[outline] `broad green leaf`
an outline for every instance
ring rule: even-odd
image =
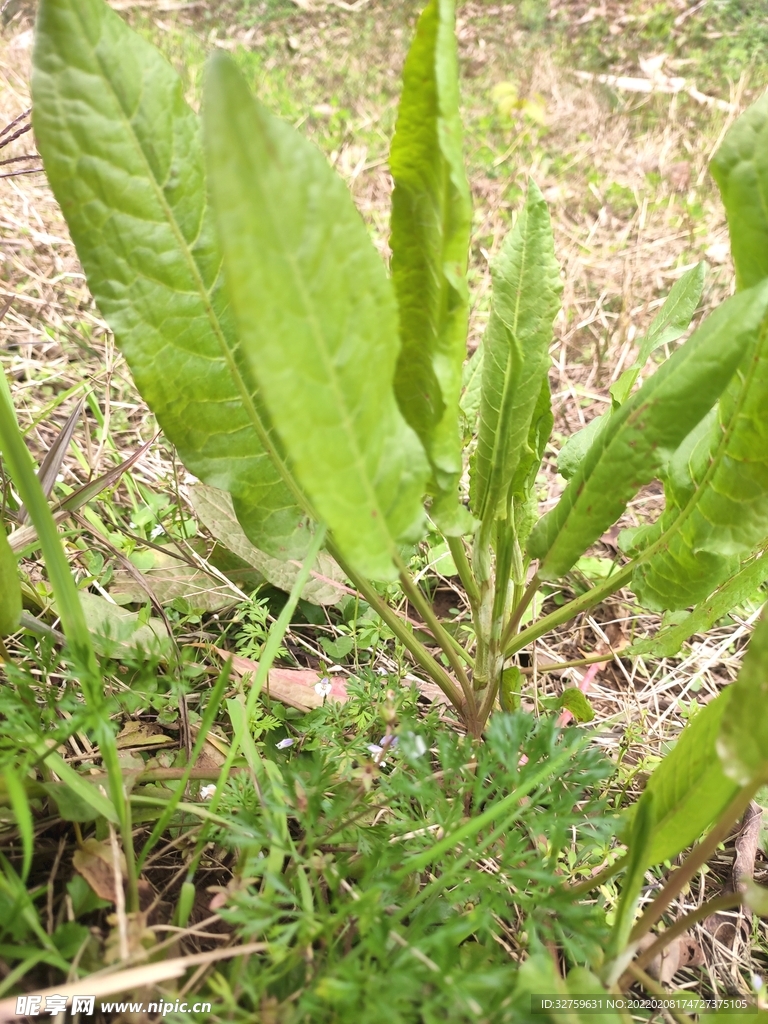
[[[96,820],[100,815],[98,811],[78,793],[65,783],[54,782],[56,783],[43,783],[44,788],[48,795],[55,803],[60,817],[66,821],[88,822]]]
[[[743,1024],[745,1016],[747,1016],[751,1024],[768,1024],[768,1010],[761,1008],[754,1012],[754,1002],[751,1000],[746,1000],[752,1009],[748,1010],[743,1009],[721,1010],[708,1014],[705,1020],[710,1020],[715,1024]],[[743,997],[735,997],[740,1003]]]
[[[733,694],[730,686],[700,711],[684,729],[675,745],[654,771],[636,807],[638,808],[650,799],[654,800],[655,822],[646,868],[671,859],[696,841],[715,820],[732,799],[738,788],[724,773],[716,752],[716,744],[724,714]]]
[[[526,204],[491,268],[493,283],[492,312],[484,338],[483,376],[478,444],[471,477],[471,507],[481,519],[505,516],[508,491],[521,464],[531,459],[529,432],[548,366],[548,351],[552,336],[552,324],[559,308],[560,283],[548,209],[537,185],[530,181]]]
[[[230,497],[227,493],[198,483],[188,488],[188,498],[198,518],[217,540],[235,554],[258,570],[265,580],[280,589],[290,592],[301,570],[301,563],[289,560],[283,561],[271,557],[252,545],[237,522]],[[334,559],[324,551],[318,555],[310,580],[301,593],[302,599],[318,605],[334,605],[347,595],[348,589],[344,576]]]
[[[354,638],[349,636],[341,636],[334,639],[325,637],[320,637],[320,643],[324,651],[332,658],[337,661],[341,660],[354,650],[355,643]]]
[[[587,1010],[579,1010],[579,1024],[625,1024],[625,1020],[620,1012],[612,1010],[609,1003],[612,993],[608,992],[598,977],[585,967],[574,967],[569,972],[566,979],[566,986],[569,995],[584,998],[599,998],[601,1002],[600,1012],[591,1013]],[[553,1014],[552,1018],[557,1024],[561,1019],[561,1014]]]
[[[702,261],[686,273],[675,283],[662,307],[652,322],[646,335],[640,340],[638,356],[633,366],[626,370],[610,389],[614,409],[624,404],[641,372],[653,351],[662,345],[678,339],[687,329],[701,299],[706,264]],[[611,410],[594,418],[583,428],[569,438],[558,455],[557,467],[560,474],[568,480],[574,475],[598,433],[605,429],[611,416]]]
[[[462,469],[459,405],[466,340],[468,305],[466,278],[472,206],[461,153],[462,130],[458,107],[458,77],[453,0],[431,0],[421,15],[403,70],[403,88],[389,162],[394,184],[391,219],[392,279],[398,303],[401,345],[395,376],[395,392],[405,419],[418,434],[430,459],[435,496],[430,515],[451,535],[469,532],[472,521],[458,505],[458,484]]]
[[[538,517],[538,495],[536,489],[536,480],[553,423],[549,383],[546,373],[541,379],[541,386],[531,419],[528,434],[528,443],[521,453],[514,476],[507,490],[506,517],[510,522],[496,521],[496,573],[499,578],[509,578],[516,586],[525,587],[527,567],[523,554],[527,540]],[[490,521],[486,520],[483,526],[487,529]]]
[[[710,596],[715,589],[739,571],[740,562],[764,544],[768,532],[768,320],[760,328],[749,355],[721,399],[718,410],[705,419],[683,443],[670,462],[665,482],[666,506],[663,515],[651,526],[619,539],[623,548],[641,555],[643,560],[633,575],[632,587],[643,606],[656,609],[683,609]],[[735,296],[768,295],[768,282]]]
[[[276,448],[259,397],[233,373],[232,350],[236,341],[222,286],[221,256],[206,198],[203,157],[198,118],[185,102],[180,78],[157,50],[127,27],[103,0],[42,0],[38,15],[32,86],[35,135],[48,179],[65,216],[92,293],[132,371],[136,385],[190,472],[231,493],[241,522],[254,543],[275,555],[297,557],[305,552],[311,530],[264,445]]]
[[[619,518],[631,497],[645,484],[661,473],[666,461],[714,405],[748,352],[754,351],[768,303],[768,286],[762,286],[736,295],[721,305],[628,401],[611,415],[608,427],[599,433],[565,490],[557,506],[537,523],[529,542],[530,555],[540,560],[539,575],[544,579],[558,578],[570,569],[581,554]]]
[[[508,713],[512,713],[518,710],[521,704],[521,692],[523,677],[520,668],[516,666],[510,666],[503,669],[500,682],[499,698],[502,710]]]
[[[510,489],[512,497],[512,514],[514,518],[515,543],[518,548],[520,563],[522,558],[522,553],[531,531],[539,516],[539,501],[536,491],[536,482],[554,422],[552,411],[552,398],[549,387],[549,380],[545,373],[528,432],[528,442],[517,465]],[[516,583],[523,584],[524,570]],[[517,567],[522,569],[522,563]]]
[[[421,444],[398,410],[392,386],[398,350],[397,309],[391,284],[347,190],[319,151],[291,127],[274,117],[255,101],[235,66],[221,54],[212,59],[206,79],[204,121],[210,183],[224,255],[228,288],[241,339],[234,355],[243,378],[259,388],[297,478],[344,555],[360,571],[374,578],[392,578],[398,541],[418,539],[424,526],[422,500],[429,468]]]
[[[118,824],[119,819],[112,803],[89,781],[64,761],[60,754],[55,751],[49,751],[44,753],[44,759],[48,765],[71,790],[95,812],[97,816],[103,817],[114,824]]]
[[[560,709],[566,709],[570,711],[576,721],[580,723],[584,723],[592,721],[595,717],[595,713],[589,700],[583,691],[576,687],[570,687],[563,692],[558,701],[558,705]]]
[[[536,489],[536,480],[551,433],[554,420],[551,407],[551,398],[549,382],[546,374],[542,380],[541,390],[532,416],[527,447],[518,465],[510,490],[512,498],[511,506],[512,510],[515,550],[511,576],[518,585],[525,585],[525,570],[522,553],[538,516],[538,497]]]
[[[619,379],[609,390],[615,404],[622,405],[626,400],[637,378],[653,352],[661,346],[677,340],[688,328],[701,299],[707,263],[701,261],[682,276],[673,286],[667,298],[651,324],[646,335],[641,339],[637,358],[633,366],[624,372]]]
[[[0,638],[14,632],[18,627],[22,609],[22,598],[17,559],[10,545],[2,523],[0,521]]]
[[[524,495],[534,486],[554,424],[554,417],[552,411],[550,386],[548,378],[545,373],[541,380],[539,392],[534,405],[529,428],[527,445],[521,454],[511,485],[511,492],[515,495]]]
[[[741,883],[744,888],[744,902],[751,911],[761,917],[768,918],[768,888],[757,884],[753,879],[742,877]]]
[[[125,568],[116,569],[108,591],[110,596],[119,606],[133,603],[146,604],[150,593],[163,608],[175,603],[177,608],[192,612],[217,612],[240,601],[237,592],[224,581],[167,551],[151,549],[145,553],[151,561],[149,565],[141,564],[141,571],[134,567],[131,571]],[[263,577],[253,569],[249,569],[247,584],[239,581],[238,585],[252,591],[264,582]]]
[[[705,633],[731,610],[755,595],[758,589],[768,578],[768,558],[762,550],[742,566],[738,573],[721,586],[708,598],[686,615],[683,621],[661,630],[653,637],[635,643],[625,651],[626,655],[658,658],[675,656],[688,638],[695,634]]]
[[[737,680],[729,689],[731,697],[723,717],[716,748],[726,775],[739,785],[747,785],[759,780],[768,784],[768,608],[764,607],[762,615],[755,627]]]
[[[458,571],[447,541],[442,541],[433,546],[430,546],[427,552],[427,559],[429,567],[439,575],[446,577],[458,576]]]
[[[517,973],[517,981],[512,998],[516,1017],[525,1022],[544,1020],[556,1021],[560,1024],[579,1024],[579,1014],[575,1011],[565,1007],[549,1014],[540,997],[568,995],[565,983],[548,953],[537,950],[532,952],[521,964]]]
[[[711,163],[710,169],[719,187],[726,211],[738,288],[750,288],[768,277],[768,96],[764,95],[738,118],[727,134]]]
[[[116,658],[127,657],[135,658],[138,651],[159,657],[166,657],[171,649],[172,641],[167,628],[162,619],[154,617],[145,622],[139,613],[131,612],[98,595],[80,591],[80,601],[96,652]]]

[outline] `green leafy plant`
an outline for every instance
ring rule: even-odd
[[[558,942],[577,960],[594,957],[607,933],[600,909],[574,902],[556,870],[567,855],[584,864],[607,842],[610,826],[599,791],[611,765],[573,729],[563,742],[551,719],[534,722],[530,715],[498,716],[476,761],[472,742],[445,731],[434,714],[420,721],[410,693],[385,707],[399,741],[372,765],[363,734],[349,728],[358,704],[372,702],[369,689],[362,687],[340,714],[328,705],[301,723],[302,748],[282,758],[261,799],[244,775],[236,777],[221,806],[250,832],[248,841],[218,829],[217,840],[236,849],[252,887],[235,894],[224,915],[246,940],[265,940],[265,951],[248,971],[247,990],[255,1005],[269,997],[281,1003],[280,1020],[396,1020],[433,1019],[439,1012],[456,1021],[475,1020],[480,1012],[502,1021],[517,1019],[511,997],[516,971],[503,944],[511,886],[519,893],[514,928],[525,927],[533,943]],[[266,802],[275,816],[294,819],[287,846],[262,809]],[[298,976],[302,981],[295,1010],[288,1009]],[[546,850],[528,837],[547,833]],[[277,847],[285,851],[271,861],[263,852]],[[488,874],[481,868],[492,858],[499,869]],[[445,788],[442,777],[456,778],[456,787]],[[325,898],[307,900],[307,893],[321,890]],[[305,955],[309,945],[316,951],[309,965]]]
[[[318,523],[326,524],[329,551],[429,676],[448,694],[473,735],[480,736],[496,701],[504,664],[536,638],[628,584],[648,608],[679,610],[731,592],[742,572],[764,579],[762,559],[754,561],[768,535],[768,473],[761,439],[767,402],[765,245],[768,229],[759,211],[763,169],[768,162],[767,103],[761,100],[731,129],[713,163],[731,226],[739,288],[636,389],[652,353],[686,332],[702,294],[703,266],[680,279],[640,345],[638,360],[613,387],[613,408],[564,446],[559,467],[569,481],[556,507],[538,520],[535,481],[552,426],[547,359],[561,286],[547,207],[535,183],[494,264],[491,318],[462,397],[468,298],[466,275],[471,206],[462,162],[453,13],[450,0],[432,0],[421,17],[408,58],[390,162],[393,179],[391,276],[378,256],[343,183],[312,144],[257,103],[231,61],[217,55],[207,73],[202,122],[185,103],[178,77],[153,47],[131,32],[102,0],[45,0],[40,9],[33,76],[34,127],[49,179],[64,211],[94,295],[132,369],[137,385],[192,473],[230,493],[238,520],[255,547],[284,558],[302,555]],[[656,523],[623,533],[620,544],[632,558],[573,601],[519,629],[541,584],[561,580],[616,520],[640,488],[659,476],[665,481],[666,510]],[[402,546],[423,537],[428,516],[449,547],[472,609],[473,636],[466,650],[446,631],[406,568]],[[444,654],[436,660],[380,598],[372,580],[398,580]],[[464,451],[460,426],[465,417],[478,428]],[[469,489],[462,481],[469,456]]]
[[[345,186],[314,146],[257,102],[232,62],[218,54],[207,72],[202,119],[186,104],[176,72],[101,0],[41,0],[34,57],[34,124],[38,145],[96,300],[134,374],[137,386],[190,471],[228,494],[249,543],[273,558],[308,559],[292,585],[292,598],[269,636],[249,700],[227,702],[236,742],[261,788],[266,774],[246,725],[280,639],[322,544],[420,668],[449,698],[473,739],[498,737],[517,715],[487,724],[500,696],[505,711],[519,703],[520,672],[513,659],[533,641],[628,585],[649,609],[690,612],[649,643],[671,654],[694,632],[711,624],[768,577],[763,552],[768,534],[768,262],[765,182],[768,177],[768,99],[760,100],[730,129],[712,163],[730,225],[738,289],[651,373],[646,369],[653,353],[686,333],[701,296],[703,266],[681,278],[640,345],[638,359],[612,389],[612,408],[564,447],[559,466],[568,483],[556,507],[539,519],[535,481],[552,428],[547,362],[561,286],[547,207],[535,182],[492,267],[493,301],[482,348],[465,369],[470,198],[462,162],[452,1],[431,0],[419,21],[406,66],[390,165],[393,183],[390,274],[373,246]],[[620,985],[649,960],[637,947],[767,779],[768,624],[762,620],[738,683],[698,714],[622,826],[628,855],[568,892],[574,898],[624,868],[624,883],[599,975],[569,975],[570,992]],[[544,585],[564,580],[642,487],[656,478],[664,482],[666,505],[660,519],[620,537],[627,560],[576,597],[541,617],[535,598]],[[459,644],[407,568],[407,546],[424,538],[428,519],[450,553],[472,612],[472,639]],[[509,779],[509,792],[410,863],[415,871],[489,827],[494,837],[528,790]],[[635,922],[645,872],[693,843],[709,831]],[[397,580],[441,652],[436,657],[381,595],[380,583]],[[283,812],[265,811],[264,872],[281,871],[289,836]],[[290,914],[310,868],[298,860],[285,906]],[[182,788],[155,825],[148,852],[174,813]],[[570,698],[562,706],[588,719],[587,702]],[[542,961],[532,959],[519,984],[521,994]],[[72,644],[82,638],[82,623],[71,621]],[[548,764],[554,776],[568,744]],[[310,923],[333,934],[338,924]],[[279,942],[283,920],[271,922]]]

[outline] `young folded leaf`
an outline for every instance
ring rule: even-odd
[[[554,421],[551,405],[551,395],[548,377],[544,375],[540,393],[531,419],[527,447],[519,463],[510,488],[514,521],[514,535],[522,557],[522,553],[538,516],[538,501],[535,484],[547,444],[551,435]],[[515,582],[524,585],[524,572],[519,575],[514,574]]]
[[[241,340],[234,354],[241,376],[260,390],[297,478],[344,555],[359,572],[374,578],[393,578],[398,541],[418,539],[424,520],[422,501],[429,467],[421,444],[398,410],[392,385],[399,346],[396,303],[390,281],[345,185],[311,143],[256,102],[235,66],[221,54],[212,59],[206,79],[203,121],[211,192],[224,254],[228,289]]]
[[[638,803],[632,809],[637,813],[643,804],[653,798],[655,822],[645,864],[646,868],[671,859],[698,839],[728,805],[739,787],[724,773],[716,752],[716,744],[722,721],[733,691],[731,686],[700,711],[686,727],[674,747],[653,773]]]
[[[492,266],[493,296],[491,316],[484,337],[483,375],[478,444],[471,475],[471,505],[478,517],[485,520],[506,516],[508,492],[521,463],[532,456],[528,443],[531,423],[547,372],[553,321],[558,311],[561,288],[548,209],[538,187],[531,180],[525,206]]]
[[[276,445],[257,395],[232,373],[232,350],[236,342],[222,287],[221,257],[206,199],[203,157],[198,118],[185,102],[180,78],[158,51],[129,28],[104,0],[41,0],[38,16],[32,83],[35,134],[48,179],[65,216],[92,293],[130,367],[137,386],[188,469],[208,483],[231,492],[242,525],[254,543],[277,557],[301,557],[311,536],[308,521],[272,459]]]
[[[727,215],[733,260],[735,267],[738,288],[747,288],[757,284],[768,276],[768,94],[764,96],[746,110],[730,129],[710,165],[711,172],[719,187]]]
[[[614,409],[624,404],[652,352],[660,346],[678,339],[688,328],[701,299],[706,263],[700,262],[677,281],[650,326],[646,335],[640,340],[638,356],[633,366],[626,370],[610,389]],[[609,411],[594,418],[583,428],[568,438],[558,456],[557,467],[560,474],[568,480],[573,476],[598,433],[605,428],[611,415]]]
[[[651,324],[646,335],[641,339],[637,358],[632,366],[624,372],[610,389],[611,396],[615,405],[622,405],[626,400],[639,374],[645,366],[652,353],[661,346],[677,340],[688,328],[701,300],[706,269],[706,264],[702,261],[682,275],[673,286],[667,298]]]
[[[757,783],[768,784],[768,607],[764,607],[762,614],[754,629],[747,652],[736,682],[730,687],[731,698],[724,712],[717,742],[717,749],[725,774],[740,786]]]
[[[468,298],[466,276],[471,218],[471,202],[461,154],[461,125],[458,107],[458,79],[453,0],[432,0],[422,13],[403,71],[403,89],[389,163],[394,182],[391,219],[392,279],[398,303],[401,345],[395,377],[395,393],[405,419],[418,434],[430,459],[435,497],[430,513],[445,533],[457,536],[471,531],[471,519],[458,502],[458,483],[462,468],[458,407],[466,345]]]
[[[768,325],[766,320],[759,330],[750,355],[722,397],[717,411],[700,424],[671,460],[665,483],[666,509],[657,522],[632,534],[629,549],[625,538],[619,538],[623,548],[642,554],[655,544],[659,548],[634,572],[632,587],[644,606],[659,609],[683,609],[704,599],[739,569],[740,562],[766,541],[768,528]],[[736,297],[757,293],[768,297],[768,281]]]
[[[661,472],[671,454],[703,418],[727,386],[738,365],[755,346],[768,305],[768,286],[762,286],[734,296],[721,305],[628,401],[611,415],[607,428],[599,433],[555,508],[537,523],[528,545],[531,556],[540,559],[539,576],[543,579],[557,578],[569,570],[584,551],[618,519],[632,495]]]

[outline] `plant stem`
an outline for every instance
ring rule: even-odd
[[[599,654],[586,657],[565,662],[548,664],[543,665],[539,661],[537,669],[538,674],[564,670],[570,668],[586,666],[610,661],[620,656],[621,651],[612,651],[606,654]],[[533,667],[524,667],[519,670],[523,675],[533,674]]]
[[[331,540],[327,545],[334,558],[355,587],[411,654],[417,663],[441,689],[464,719],[471,712],[465,703],[461,690],[437,661],[416,638],[400,618],[379,595],[371,584],[348,565]]]
[[[606,597],[618,590],[628,582],[637,566],[637,562],[630,562],[603,583],[551,613],[508,640],[504,653],[508,658],[557,626],[568,621],[576,615],[598,604]]]
[[[446,656],[461,686],[465,699],[469,700],[471,695],[471,686],[464,670],[463,664],[454,647],[457,642],[449,635],[440,622],[430,604],[410,575],[405,565],[398,557],[396,561],[399,570],[401,586],[409,600],[420,614]]]
[[[673,925],[661,932],[655,942],[640,953],[632,963],[635,967],[643,969],[673,940],[687,931],[692,926],[715,912],[734,908],[741,904],[742,900],[740,893],[725,893],[706,902],[694,910],[675,921]],[[619,980],[620,987],[626,979],[626,975]]]
[[[646,972],[632,964],[627,968],[627,973],[631,974],[633,978],[641,983],[645,989],[653,995],[665,1000],[669,1000],[669,993],[659,984],[654,981]],[[669,1007],[665,1010],[680,1024],[694,1024],[693,1018],[679,1010]]]
[[[489,626],[489,631],[484,639],[487,645],[486,664],[486,675],[480,699],[480,710],[478,716],[478,724],[481,729],[490,715],[498,694],[504,659],[502,635],[509,602],[509,595],[516,539],[514,534],[505,530],[506,522],[496,521],[495,526],[496,533],[495,546],[496,555],[493,582]],[[511,513],[507,521],[511,521]]]
[[[501,647],[503,651],[515,635],[523,615],[533,599],[541,584],[538,574],[534,574],[515,609],[503,633],[501,641]]]
[[[480,593],[471,568],[463,540],[457,537],[446,537],[447,542],[468,600],[473,613],[480,602]]]
[[[765,780],[761,779],[742,788],[722,813],[715,826],[700,844],[692,850],[683,863],[670,877],[665,885],[637,922],[630,935],[630,942],[637,942],[661,917],[674,899],[715,852],[719,844],[727,838],[733,825],[741,816],[748,806],[752,798]]]
[[[478,715],[479,721],[484,725],[492,711],[495,702],[498,695],[500,680],[500,675],[487,687]]]

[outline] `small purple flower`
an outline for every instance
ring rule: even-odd
[[[289,737],[281,740],[276,743],[276,748],[280,750],[286,749],[291,747],[295,744],[295,739]]]
[[[332,683],[327,677],[320,680],[314,687],[315,691],[319,696],[324,697],[328,696],[331,692],[332,688]]]

